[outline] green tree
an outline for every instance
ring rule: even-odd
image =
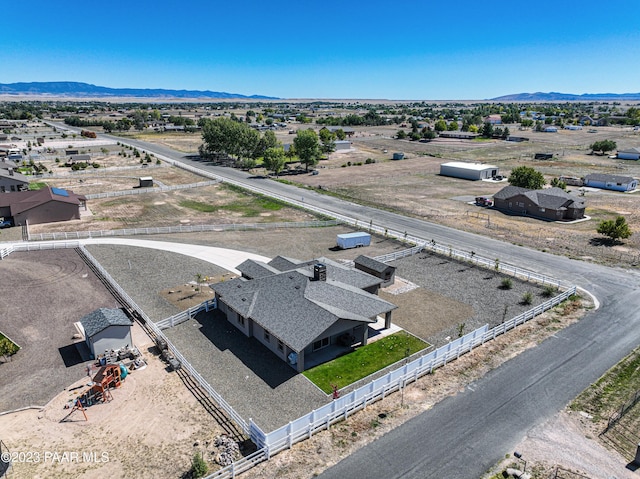
[[[434,128],[436,132],[441,132],[447,130],[447,125],[445,120],[441,119],[440,119],[436,121],[434,125]]]
[[[455,121],[452,121],[448,124],[447,129],[449,131],[458,131],[459,127],[459,126],[458,122],[454,120]]]
[[[338,140],[342,141],[346,139],[346,134],[343,129],[339,129],[335,131],[335,134]]]
[[[621,239],[627,239],[633,234],[623,216],[617,216],[615,220],[604,220],[600,222],[597,228],[597,232],[608,237],[615,242]]]
[[[16,345],[7,338],[3,337],[4,338],[0,338],[0,355],[6,362],[6,358],[16,353],[19,349],[17,345]]]
[[[320,154],[320,147],[318,139],[318,136],[313,129],[299,130],[294,141],[294,146],[301,163],[304,164],[307,172],[310,166],[315,166],[318,162]]]
[[[592,150],[592,153],[599,151],[604,156],[607,152],[615,150],[617,147],[617,142],[610,140],[604,140],[600,141],[596,141],[588,147]]]
[[[545,182],[544,176],[541,173],[530,167],[525,166],[521,166],[513,169],[508,179],[508,180],[511,185],[535,190],[540,189],[544,186]]]
[[[550,183],[551,186],[560,188],[564,190],[566,190],[566,186],[567,186],[565,182],[560,180],[559,178],[553,178]]]
[[[226,156],[237,159],[237,163],[242,163],[243,159],[255,158],[260,140],[260,136],[258,132],[244,123],[238,122],[228,118],[222,117],[213,119],[201,119],[199,125],[202,129],[203,144],[199,149],[200,155],[205,158],[214,158],[220,155]]]
[[[336,146],[335,145],[336,135],[325,127],[323,127],[319,132],[319,137],[321,144],[321,149],[322,153],[327,154],[331,153],[331,152],[335,151]]]
[[[488,122],[485,122],[483,127],[482,130],[482,136],[488,138],[493,138],[494,128],[492,124]]]
[[[405,131],[401,129],[402,130],[398,130],[398,131],[396,134],[396,138],[399,139],[406,139],[407,135]]]
[[[263,156],[265,151],[270,148],[275,148],[281,145],[274,132],[268,129],[260,139],[259,139],[257,148],[255,153],[252,157],[257,158]]]
[[[285,165],[286,161],[285,152],[283,147],[279,146],[280,147],[272,147],[267,149],[264,154],[263,159],[263,164],[266,169],[273,172],[277,176],[283,169]]]

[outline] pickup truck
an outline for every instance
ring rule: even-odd
[[[13,226],[13,224],[11,220],[0,218],[0,229],[3,228],[8,228]]]

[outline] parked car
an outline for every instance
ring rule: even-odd
[[[13,222],[9,219],[0,218],[0,228],[8,228],[13,226]]]

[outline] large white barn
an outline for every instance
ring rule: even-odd
[[[479,180],[492,178],[499,174],[499,168],[493,165],[477,163],[453,162],[440,164],[440,175],[471,180]]]

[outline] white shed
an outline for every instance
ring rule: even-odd
[[[499,168],[493,165],[477,163],[453,162],[440,164],[440,175],[471,180],[477,180],[488,179],[497,176],[499,173]]]
[[[132,322],[122,309],[118,309],[100,308],[83,317],[80,321],[85,337],[85,341],[94,359],[100,354],[102,354],[107,350],[116,350],[128,346],[133,346],[131,332]]]

